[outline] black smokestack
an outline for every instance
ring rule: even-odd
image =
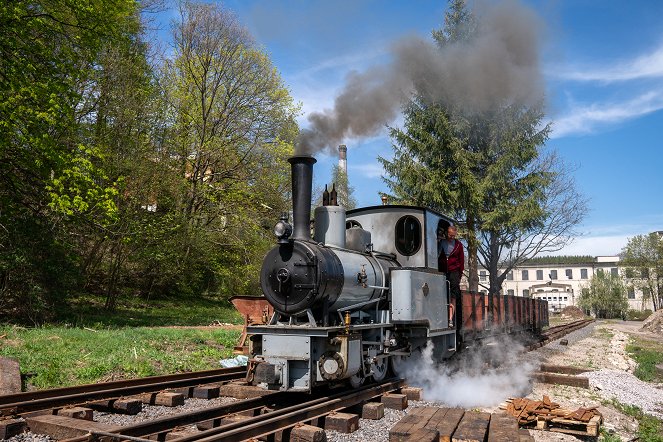
[[[475,11],[478,24],[476,32],[466,41],[453,42],[440,46],[417,37],[404,38],[392,45],[391,52],[392,60],[385,65],[373,67],[363,72],[352,71],[347,76],[345,85],[335,100],[333,108],[309,114],[307,118],[310,124],[308,129],[301,131],[296,148],[297,154],[310,154],[327,149],[333,154],[332,147],[349,138],[359,138],[377,135],[398,116],[401,107],[415,92],[423,102],[441,103],[462,114],[471,115],[500,109],[513,104],[531,105],[543,102],[544,95],[543,80],[539,60],[542,22],[533,10],[516,0],[503,0],[497,3],[477,2],[479,9]]]
[[[315,158],[308,156],[294,156],[288,159],[291,165],[292,192],[293,206],[293,239],[310,240],[311,197],[312,189],[313,163],[316,163]]]

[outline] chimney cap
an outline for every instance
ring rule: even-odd
[[[293,156],[288,158],[288,162],[292,164],[301,163],[309,164],[313,164],[317,162],[317,161],[314,157],[307,155],[295,155]]]

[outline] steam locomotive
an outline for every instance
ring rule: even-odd
[[[369,378],[379,382],[389,373],[402,374],[406,359],[428,344],[433,346],[436,359],[443,361],[454,355],[458,349],[457,335],[467,341],[479,339],[486,333],[537,330],[548,323],[546,301],[502,296],[488,298],[484,295],[466,293],[463,297],[462,315],[455,315],[455,301],[449,298],[449,287],[445,274],[438,271],[437,230],[455,223],[453,219],[426,208],[394,205],[368,207],[348,211],[325,198],[323,206],[315,208],[313,239],[310,226],[312,181],[314,157],[296,156],[289,159],[292,173],[293,227],[284,215],[273,229],[279,243],[264,258],[260,276],[263,294],[275,311],[267,324],[248,326],[250,357],[247,380],[253,384],[276,390],[309,392],[317,386],[347,382],[356,387]]]

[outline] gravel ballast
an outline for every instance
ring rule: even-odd
[[[639,407],[643,412],[663,419],[663,387],[642,381],[637,378],[632,374],[624,371],[614,370],[603,369],[583,374],[588,377],[590,381],[590,386],[596,389],[600,395],[609,399],[613,398],[617,399],[621,403]]]

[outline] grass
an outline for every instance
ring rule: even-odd
[[[242,324],[242,317],[228,301],[205,296],[158,299],[146,301],[141,298],[124,298],[119,301],[115,312],[104,311],[104,300],[98,297],[88,296],[72,300],[66,308],[57,312],[58,323],[78,327],[130,327],[153,326],[191,326],[208,325],[215,322],[238,324]]]
[[[641,338],[633,337],[632,343],[626,346],[626,350],[633,359],[638,363],[634,373],[636,377],[644,381],[650,382],[663,381],[663,377],[657,371],[655,365],[663,363],[663,343],[656,341],[646,340]]]
[[[214,323],[242,324],[242,317],[228,301],[202,296],[186,298],[146,300],[139,298],[124,298],[119,301],[116,311],[108,312],[103,308],[104,299],[92,296],[71,299],[68,305],[55,313],[56,322],[33,328],[26,328],[16,325],[0,324],[0,355],[18,359],[22,373],[32,373],[29,382],[32,387],[40,389],[180,372],[219,368],[218,360],[232,356],[232,350],[242,331],[236,327],[182,328],[189,326],[205,326]]]
[[[0,355],[17,358],[23,373],[35,373],[30,379],[31,386],[40,389],[99,382],[117,379],[130,378],[189,371],[219,368],[218,360],[232,356],[232,349],[241,333],[239,329],[210,328],[206,329],[158,328],[123,328],[90,330],[78,328],[56,327],[46,327],[29,329],[12,326],[0,326]]]
[[[603,328],[598,328],[597,326],[596,331],[597,335],[600,337],[610,340],[614,337],[614,333],[611,331],[607,329]]]
[[[638,422],[637,440],[640,442],[663,442],[663,421],[652,416],[644,413],[642,411],[639,407],[623,404],[615,400],[613,400],[606,403],[606,405],[610,405],[622,413],[635,418]]]

